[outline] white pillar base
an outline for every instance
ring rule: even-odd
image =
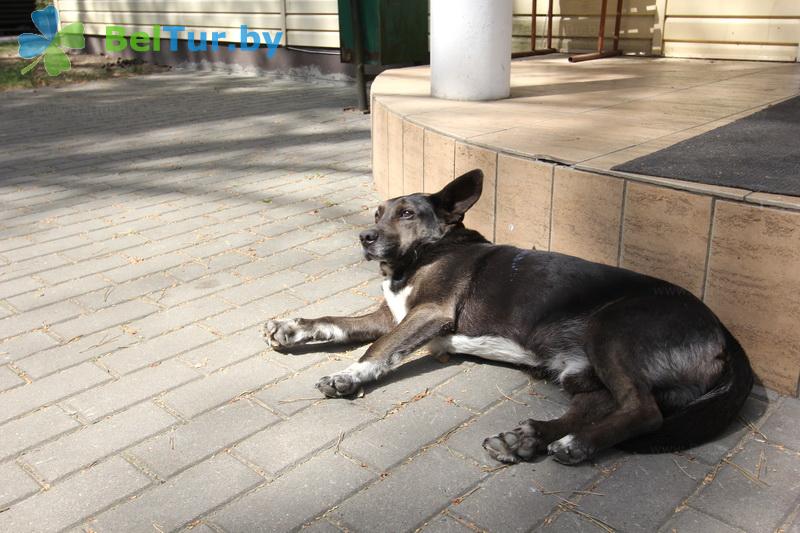
[[[510,73],[512,26],[512,0],[430,0],[431,18],[430,42],[431,54],[431,94],[435,97],[453,100],[495,100],[510,96]]]

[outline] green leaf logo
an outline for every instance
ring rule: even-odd
[[[22,75],[32,71],[43,59],[46,72],[51,76],[56,76],[71,69],[71,63],[63,49],[82,49],[85,45],[82,23],[76,22],[65,26],[57,32],[59,17],[57,9],[52,5],[32,13],[31,17],[36,27],[42,34],[24,33],[18,37],[20,58],[35,59],[21,70]]]

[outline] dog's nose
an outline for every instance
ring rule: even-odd
[[[378,234],[377,230],[367,230],[360,233],[359,237],[362,245],[367,246],[372,244],[378,239]]]

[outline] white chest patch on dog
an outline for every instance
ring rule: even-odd
[[[392,292],[390,286],[390,280],[386,280],[382,282],[382,287],[385,300],[394,318],[396,323],[400,323],[406,315],[408,311],[407,302],[409,296],[413,289],[413,286],[407,285],[397,292]]]

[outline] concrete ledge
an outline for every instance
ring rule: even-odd
[[[742,342],[763,385],[784,393],[797,395],[800,372],[800,231],[800,199],[669,179],[622,174],[580,163],[547,159],[494,145],[489,146],[457,134],[472,118],[462,110],[438,117],[452,125],[452,131],[434,129],[404,113],[410,104],[433,111],[438,101],[413,93],[404,99],[396,90],[391,95],[373,94],[373,167],[375,186],[383,198],[420,191],[434,192],[464,171],[478,167],[485,172],[484,194],[464,222],[498,243],[561,252],[654,275],[678,283],[703,299]],[[453,102],[444,102],[441,107],[448,108]]]

